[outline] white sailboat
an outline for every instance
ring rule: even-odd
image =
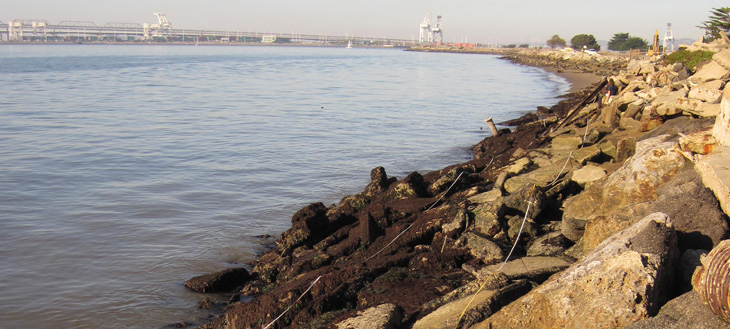
[[[346,48],[349,49],[353,48],[352,47],[352,43],[351,40],[348,40],[348,44]]]

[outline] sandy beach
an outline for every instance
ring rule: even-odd
[[[601,81],[602,77],[597,75],[593,73],[589,73],[574,71],[562,71],[555,68],[542,68],[547,71],[555,74],[562,77],[568,81],[571,85],[569,93],[573,93],[588,87],[592,85]]]

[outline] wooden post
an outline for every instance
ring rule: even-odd
[[[498,135],[498,131],[493,121],[493,118],[491,117],[488,118],[483,121],[487,122],[488,125],[490,130],[491,130],[493,136],[497,136]]]

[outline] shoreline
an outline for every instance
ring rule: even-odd
[[[504,57],[500,59],[510,60],[514,65],[525,65],[535,67],[565,79],[570,86],[564,94],[556,93],[554,97],[556,101],[550,107],[564,109],[568,104],[576,102],[576,98],[581,98],[589,88],[602,79],[591,72],[584,72],[575,70],[565,71],[552,66],[534,65],[516,62],[512,58]],[[210,285],[209,283],[201,284],[198,279],[203,281],[226,282],[231,280],[238,281],[249,281],[252,277],[251,273],[243,268],[233,268],[193,278],[187,281],[185,286],[193,290]],[[311,207],[322,203],[316,202],[300,210],[292,216],[292,228],[287,231],[283,232],[273,248],[256,257],[252,266],[256,272],[256,267],[269,262],[266,256],[276,253],[282,239],[290,241],[291,237],[285,237],[287,233],[295,229],[297,218],[302,216],[301,212],[310,212]],[[234,293],[230,300],[249,298],[244,296],[260,294],[264,289],[263,287],[253,288],[242,288],[241,293]],[[202,306],[220,311],[211,314],[220,314],[223,305],[217,305],[206,297],[198,307]],[[378,171],[381,176],[379,185],[388,185],[382,181],[388,177],[383,168],[377,167],[371,174],[371,179]],[[426,176],[432,175],[463,165],[458,163],[449,165],[442,169],[427,173]],[[350,196],[347,196],[340,201],[338,208],[343,205],[354,206]],[[364,192],[357,195],[368,194],[370,190],[383,188],[374,187],[375,179],[369,185],[364,188]],[[480,160],[476,159],[466,162],[481,162],[481,166],[489,167],[484,159]],[[220,328],[212,322],[198,328]],[[418,173],[416,171],[402,180],[408,181],[412,175]],[[501,52],[497,53],[489,52],[488,54],[505,55]],[[482,142],[471,145],[472,149]],[[225,317],[224,313],[219,319]]]
[[[366,328],[378,323],[413,329],[460,326],[478,328],[526,326],[532,328],[582,324],[586,326],[627,325],[656,315],[660,307],[675,297],[694,298],[686,276],[675,280],[674,274],[689,270],[672,261],[689,250],[710,249],[729,232],[727,220],[715,200],[697,185],[698,175],[677,146],[681,136],[705,129],[715,121],[711,115],[666,113],[655,116],[659,103],[636,109],[636,90],[648,90],[639,71],[617,72],[628,63],[608,59],[597,64],[582,58],[555,61],[563,55],[514,52],[504,57],[516,64],[535,66],[562,77],[571,84],[570,93],[552,107],[539,109],[513,130],[503,129],[473,146],[473,159],[421,175],[415,172],[400,180],[388,176],[382,167],[372,169],[370,182],[361,193],[343,198],[338,205],[310,204],[293,215],[291,228],[280,235],[273,249],[259,256],[249,270],[231,269],[187,280],[185,286],[199,292],[215,286],[235,293],[224,314],[200,328],[223,328],[261,326],[277,322],[276,327],[324,328],[338,322],[338,328]],[[625,90],[614,103],[599,110],[593,100],[603,85],[601,76],[615,76]],[[621,258],[638,252],[652,261],[634,262]],[[597,315],[586,320],[565,315],[577,313]],[[631,318],[605,310],[626,308]],[[676,67],[652,66],[663,75]],[[480,301],[467,311],[467,302],[478,296]],[[711,322],[713,317],[705,313],[698,317]],[[242,296],[255,297],[249,302],[239,302]],[[704,238],[691,238],[698,228]],[[628,302],[619,296],[638,296]],[[699,209],[709,212],[696,219]],[[679,202],[691,198],[691,205]],[[537,315],[524,309],[540,310]]]
[[[592,86],[597,83],[601,82],[602,78],[592,73],[574,71],[572,72],[567,72],[559,70],[555,68],[546,67],[542,67],[543,70],[561,77],[567,81],[571,85],[567,93],[574,93],[583,90]]]

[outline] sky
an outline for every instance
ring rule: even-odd
[[[542,44],[556,33],[570,44],[570,39],[577,34],[593,34],[598,41],[608,41],[617,33],[626,33],[650,41],[657,29],[662,40],[668,23],[671,23],[675,39],[684,38],[699,39],[705,32],[696,27],[709,18],[711,9],[730,6],[729,1],[701,0],[621,0],[605,1],[583,0],[460,0],[444,1],[422,0],[306,0],[97,0],[0,0],[0,21],[7,23],[16,19],[35,19],[57,24],[63,21],[91,21],[102,26],[110,22],[139,23],[157,23],[155,12],[164,13],[175,28],[251,32],[344,35],[383,38],[418,39],[420,22],[432,10],[434,24],[437,15],[441,15],[445,41],[491,44]]]

